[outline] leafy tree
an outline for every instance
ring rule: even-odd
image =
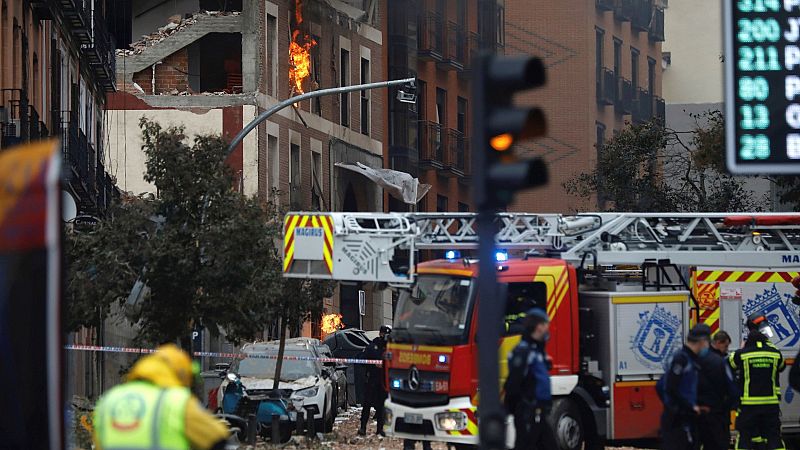
[[[582,173],[563,184],[568,193],[585,198],[596,195],[607,210],[657,212],[680,211],[713,212],[723,211],[730,212],[760,210],[760,202],[744,185],[744,180],[729,175],[724,166],[724,118],[718,110],[693,116],[695,123],[693,130],[684,133],[664,127],[657,119],[645,123],[631,125],[603,144],[596,166],[592,171]]]
[[[179,340],[186,343],[194,326],[206,327],[213,335],[224,331],[226,338],[236,343],[252,339],[267,325],[281,319],[283,324],[296,326],[321,312],[323,297],[330,295],[330,284],[303,280],[287,280],[282,277],[280,244],[282,236],[282,212],[277,205],[244,196],[234,189],[234,177],[225,162],[227,143],[217,135],[198,136],[189,144],[182,127],[163,128],[158,124],[143,118],[140,122],[147,160],[145,178],[157,188],[157,196],[127,197],[112,208],[109,216],[90,232],[71,233],[67,240],[68,260],[66,326],[70,331],[85,327],[96,327],[117,310],[124,309],[126,317],[138,327],[140,343],[156,343]],[[124,306],[134,283],[140,279],[149,289],[149,293],[137,307]]]

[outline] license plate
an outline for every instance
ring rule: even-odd
[[[404,422],[408,424],[420,425],[423,423],[423,419],[421,414],[406,413],[404,417]]]

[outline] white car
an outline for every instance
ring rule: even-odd
[[[286,343],[281,371],[281,379],[278,388],[290,396],[291,402],[289,408],[291,423],[296,421],[297,411],[303,411],[306,422],[312,416],[315,420],[315,431],[331,432],[337,411],[334,402],[334,395],[332,383],[321,363],[315,359],[319,356],[314,347],[304,342]],[[253,355],[233,363],[229,372],[237,376],[248,395],[257,395],[272,390],[277,362],[278,346],[272,343],[255,343],[245,345],[242,349],[242,354]],[[218,394],[218,404],[223,405],[224,391],[231,380],[226,377],[220,386]]]

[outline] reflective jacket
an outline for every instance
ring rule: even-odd
[[[744,347],[736,351],[729,356],[729,363],[737,376],[741,393],[740,404],[744,406],[751,405],[778,405],[780,401],[779,373],[785,369],[785,363],[780,351],[767,339],[751,334],[751,338],[745,343]]]
[[[189,389],[181,387],[163,388],[144,381],[133,381],[113,388],[100,399],[95,410],[95,432],[98,443],[103,450],[135,450],[142,449],[165,450],[187,450],[191,447],[185,433],[186,419],[186,406],[191,396]]]

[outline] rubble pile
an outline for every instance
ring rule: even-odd
[[[117,56],[130,56],[140,54],[150,47],[156,45],[168,37],[193,25],[197,22],[199,16],[237,16],[242,13],[238,11],[201,11],[188,17],[183,17],[179,15],[171,16],[168,23],[154,32],[147,35],[143,35],[140,40],[131,44],[129,49],[116,49]]]

